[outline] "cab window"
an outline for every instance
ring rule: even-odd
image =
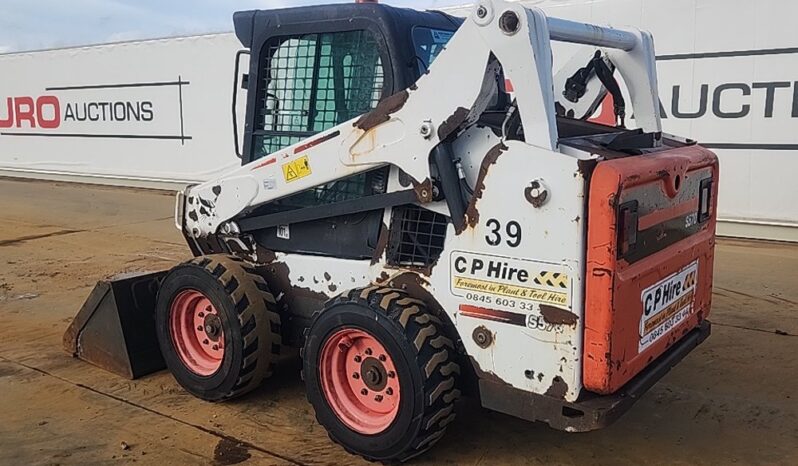
[[[453,31],[417,26],[413,30],[413,40],[420,73],[425,73],[438,55],[445,47],[454,34]]]
[[[347,121],[374,108],[382,96],[385,82],[385,72],[375,37],[370,31],[361,30],[341,32],[278,37],[271,40],[262,58],[253,146],[253,159],[259,158],[296,143],[303,139]]]

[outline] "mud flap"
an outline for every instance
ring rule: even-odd
[[[64,335],[63,342],[65,350],[74,356],[106,370],[129,379],[135,379],[166,368],[158,344],[155,326],[155,312],[156,298],[160,283],[167,271],[150,273],[123,274],[98,282]]]

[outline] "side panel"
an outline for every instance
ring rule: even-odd
[[[509,385],[524,391],[574,401],[581,391],[581,357],[582,353],[585,183],[576,159],[540,149],[515,141],[508,141],[506,150],[492,150],[484,157],[475,189],[477,200],[469,207],[467,228],[457,236],[450,225],[445,250],[430,276],[431,291],[452,319],[482,383]],[[536,180],[546,191],[546,197],[537,208],[533,187]]]
[[[585,231],[585,181],[576,159],[510,140],[506,147],[498,146],[482,156],[479,179],[473,185],[477,195],[469,209],[467,227],[458,234],[452,224],[448,225],[443,251],[435,264],[422,268],[389,264],[390,246],[372,261],[359,261],[278,253],[267,268],[296,315],[299,303],[307,317],[327,299],[343,291],[376,283],[404,288],[439,307],[452,322],[482,383],[510,386],[526,392],[550,396],[555,400],[575,401],[582,390],[582,344]],[[545,201],[535,208],[531,187],[534,180],[541,183],[548,189]],[[390,214],[386,214],[386,224],[390,222]]]
[[[715,155],[697,145],[654,154],[600,162],[593,172],[590,189],[587,266],[584,377],[585,389],[604,394],[615,392],[673,344],[707,318],[710,309],[715,236],[718,165]],[[699,212],[703,189],[712,193],[709,202],[709,217],[703,218]]]

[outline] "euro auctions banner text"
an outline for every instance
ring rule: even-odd
[[[203,181],[218,175],[240,162],[234,155],[231,115],[231,87],[235,54],[240,45],[233,34],[212,35],[123,43],[81,48],[0,55],[0,171],[36,175],[61,175],[98,181],[131,180],[159,183],[181,183]]]

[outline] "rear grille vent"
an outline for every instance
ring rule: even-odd
[[[406,205],[394,208],[392,217],[391,232],[387,262],[392,265],[424,267],[435,263],[443,250],[449,218],[441,214],[413,205]]]

